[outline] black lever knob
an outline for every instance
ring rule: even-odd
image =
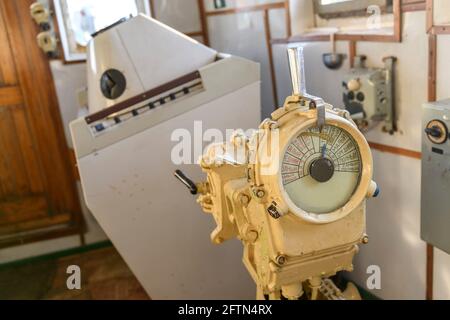
[[[433,126],[433,127],[425,129],[425,133],[432,137],[439,138],[441,137],[443,133],[439,127],[435,126]]]
[[[105,71],[101,77],[100,82],[100,87],[103,94],[106,98],[111,99],[116,99],[120,97],[124,92],[126,88],[127,84],[126,78],[123,73],[115,69],[110,69]]]
[[[189,190],[192,195],[197,195],[198,193],[198,189],[195,183],[190,179],[180,170],[176,170],[174,173],[174,176],[186,186]]]

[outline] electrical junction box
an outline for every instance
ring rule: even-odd
[[[421,236],[424,241],[450,254],[450,234],[449,230],[450,222],[450,148],[449,133],[448,129],[450,125],[450,99],[443,101],[425,104],[423,108],[422,170],[421,197]]]
[[[345,77],[342,83],[344,91],[343,94],[343,100],[345,107],[350,113],[353,119],[357,124],[360,130],[364,132],[370,130],[381,122],[384,122],[383,131],[392,134],[397,131],[395,108],[395,65],[396,57],[386,57],[384,60],[385,68],[367,68],[365,65],[366,56],[356,56],[354,66]]]

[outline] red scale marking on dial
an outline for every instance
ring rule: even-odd
[[[302,139],[301,138],[297,138],[293,140],[292,144],[299,150],[304,153],[305,153],[305,149],[307,149],[307,148]]]
[[[284,157],[281,172],[284,186],[289,184],[306,176],[309,175],[308,163],[319,156],[322,151],[323,146],[326,145],[326,156],[334,162],[336,166],[336,171],[343,172],[360,172],[361,166],[359,152],[355,142],[344,130],[333,126],[325,126],[321,134],[317,128],[313,128],[299,135],[294,139],[291,142]],[[319,150],[315,150],[319,147]]]
[[[299,166],[293,165],[287,163],[283,163],[282,168],[282,172],[283,174],[288,173],[298,173],[299,171]]]
[[[290,174],[283,174],[283,185],[286,185],[295,181],[299,179],[301,179],[300,178],[299,174],[295,174],[294,173]]]
[[[341,131],[336,129],[337,128],[333,128],[330,133],[330,139],[329,143],[332,147],[331,148],[333,149],[335,145],[337,140],[339,137],[341,133]]]
[[[353,149],[353,150],[340,158],[339,159],[339,163],[342,164],[343,164],[354,161],[357,159],[358,159],[358,155],[357,150]]]
[[[347,141],[347,138],[345,142],[336,152],[336,156],[340,159],[348,153],[353,149],[355,148],[353,143],[349,138]]]
[[[300,159],[293,156],[289,154],[286,154],[284,158],[283,164],[284,163],[290,164],[292,165],[299,166],[301,161]]]
[[[314,151],[314,146],[312,141],[311,136],[307,135],[302,135],[301,138],[302,141],[304,142],[306,149]]]
[[[292,155],[297,156],[295,157],[301,158],[303,157],[303,153],[296,147],[293,145],[289,145],[287,149],[288,152]]]
[[[359,160],[355,160],[354,162],[347,163],[339,166],[338,170],[336,171],[343,172],[359,172],[360,170],[360,165]]]

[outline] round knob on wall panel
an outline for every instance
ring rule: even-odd
[[[349,100],[354,100],[355,98],[355,93],[353,91],[349,91],[351,92],[348,92],[347,97]]]
[[[357,100],[361,102],[364,102],[365,98],[365,96],[363,92],[359,92],[356,96]]]
[[[111,99],[113,100],[119,98],[124,92],[126,88],[126,79],[122,72],[118,70],[114,69],[110,69],[105,71],[102,76],[100,80],[100,84],[101,90],[103,94],[107,99]]]
[[[351,79],[347,84],[348,90],[353,91],[357,91],[361,88],[361,84],[359,80],[357,79]]]
[[[425,130],[425,132],[427,136],[430,141],[436,144],[442,144],[446,142],[448,138],[449,135],[447,127],[442,121],[438,120],[433,120],[428,123],[428,124]]]

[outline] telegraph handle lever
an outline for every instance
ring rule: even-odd
[[[174,173],[174,176],[186,186],[189,190],[192,195],[197,195],[198,193],[198,188],[194,182],[190,179],[180,170],[176,170]]]
[[[304,64],[303,47],[289,47],[288,50],[288,56],[289,66],[292,84],[293,94],[295,96],[303,96],[306,94],[305,81],[305,71]]]

